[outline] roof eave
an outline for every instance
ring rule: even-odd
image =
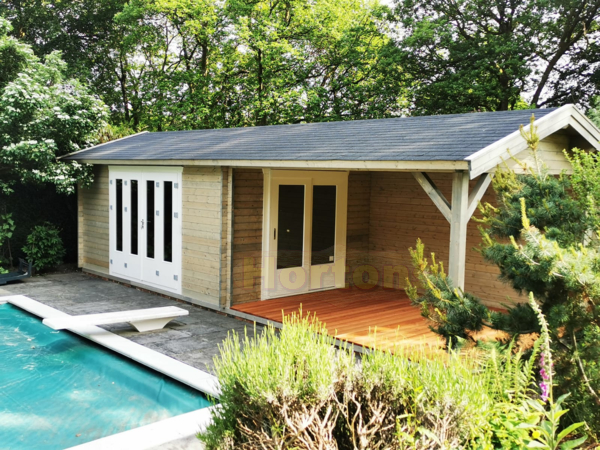
[[[60,160],[68,158],[77,161],[77,158],[71,158],[72,156],[77,155],[83,152],[85,152],[110,144],[144,134],[149,133],[148,131],[144,131],[126,136],[103,143],[90,147],[74,152],[59,157],[56,159]]]
[[[539,138],[543,139],[559,130],[571,125],[591,146],[600,151],[600,130],[577,108],[571,104],[563,106],[534,122]],[[470,179],[474,178],[493,169],[503,162],[523,151],[527,148],[527,144],[521,135],[520,129],[514,132],[464,159],[469,163]],[[524,125],[524,130],[529,132],[530,124]]]
[[[442,171],[449,172],[469,169],[469,162],[463,160],[443,161],[363,161],[327,160],[205,160],[137,160],[79,159],[81,163],[104,165],[154,166],[220,166],[252,168],[306,169],[325,170],[360,170],[403,171],[411,172],[418,171]]]

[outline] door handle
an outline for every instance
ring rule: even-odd
[[[276,240],[277,236],[277,230],[278,229],[274,228],[274,240]]]
[[[141,222],[141,229],[145,228],[144,227],[144,219],[142,219]]]

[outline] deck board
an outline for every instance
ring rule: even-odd
[[[412,305],[404,291],[377,287],[367,290],[355,288],[323,291],[270,300],[252,302],[234,306],[232,309],[262,318],[281,323],[283,316],[302,311],[303,315],[314,314],[324,324],[331,335],[356,345],[386,349],[393,349],[397,347],[413,347],[417,345],[425,345],[437,348],[443,346],[443,341],[429,329],[428,322],[421,316],[419,308]]]

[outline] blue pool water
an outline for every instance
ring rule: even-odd
[[[2,304],[0,308],[0,449],[16,449],[38,450],[63,449],[211,405],[203,394],[67,331],[55,331],[42,324],[40,319],[9,304]]]

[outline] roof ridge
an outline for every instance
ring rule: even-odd
[[[521,113],[527,111],[535,112],[536,111],[553,111],[560,107],[551,107],[549,108],[521,109],[517,110],[491,111],[484,111],[480,112],[476,111],[465,113],[437,114],[431,115],[422,115],[404,116],[377,118],[345,120],[338,120],[294,123],[288,123],[265,125],[244,126],[234,127],[210,128],[201,128],[189,130],[174,130],[147,132],[151,134],[190,133],[208,131],[243,130],[250,129],[268,129],[276,127],[286,127],[309,126],[350,123],[357,124],[367,122],[378,122],[392,120],[409,120],[429,118],[433,119],[442,117],[446,118],[451,117],[478,115],[484,115],[501,114],[506,115],[512,113]]]

